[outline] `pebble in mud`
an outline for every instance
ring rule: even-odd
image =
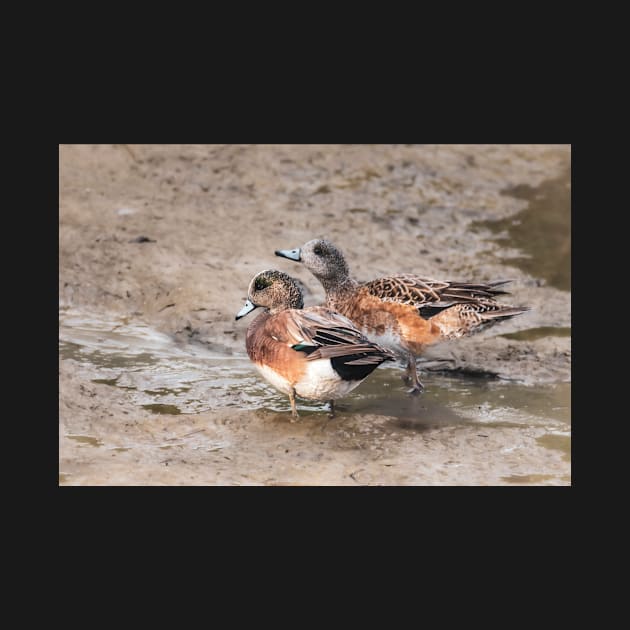
[[[128,241],[130,243],[153,243],[157,242],[157,241],[146,236],[142,235]]]

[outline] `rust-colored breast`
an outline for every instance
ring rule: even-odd
[[[288,381],[293,386],[302,378],[306,370],[306,354],[293,350],[290,346],[292,342],[288,337],[286,330],[286,323],[284,319],[289,315],[286,311],[271,316],[266,312],[259,315],[248,327],[246,339],[246,348],[248,355],[253,362],[262,365],[268,366]]]

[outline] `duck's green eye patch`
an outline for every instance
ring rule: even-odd
[[[272,283],[268,280],[264,278],[257,278],[254,285],[255,290],[259,291],[264,289],[270,286]]]

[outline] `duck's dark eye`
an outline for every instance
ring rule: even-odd
[[[322,254],[322,249],[320,246],[316,246],[313,251],[314,251],[315,254],[319,256],[320,255]]]
[[[264,279],[260,278],[255,281],[255,290],[259,291],[264,289],[269,285]]]

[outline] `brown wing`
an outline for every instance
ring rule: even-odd
[[[361,285],[371,295],[376,297],[385,302],[395,302],[415,306],[423,317],[428,319],[439,312],[456,304],[470,303],[491,305],[496,303],[494,297],[509,292],[496,288],[511,281],[498,281],[486,284],[480,283],[467,283],[440,281],[424,278],[410,274],[402,274],[397,276],[381,278]]]
[[[322,358],[330,358],[345,357],[349,358],[348,365],[358,365],[379,364],[386,360],[393,359],[394,355],[388,350],[370,341],[357,330],[349,319],[340,314],[321,307],[313,307],[305,310],[293,310],[287,311],[286,330],[291,345],[295,350],[308,352],[307,360],[314,360]]]

